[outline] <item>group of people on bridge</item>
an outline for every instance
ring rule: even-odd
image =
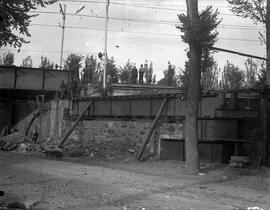
[[[129,73],[127,82],[133,84],[155,84],[156,80],[155,75],[153,77],[153,64],[151,61],[149,65],[147,60],[145,60],[145,63],[140,65],[139,71],[136,67],[136,64],[130,65],[127,72]],[[60,97],[61,99],[68,98],[73,98],[79,95],[80,90],[79,90],[82,85],[83,87],[83,83],[81,84],[80,85],[81,81],[80,80],[72,79],[72,76],[71,78],[70,85],[66,84],[63,79],[60,85]],[[170,62],[168,62],[168,68],[167,72],[165,76],[165,83],[167,83],[162,85],[165,85],[172,86],[174,76],[175,72],[175,67],[170,64]],[[111,83],[109,78],[107,78],[109,84],[110,83]],[[109,74],[108,77],[110,76]]]
[[[135,64],[131,70],[131,83],[134,84],[138,84],[136,83],[143,84],[150,84],[154,83],[153,80],[155,80],[155,74],[153,78],[153,64],[151,61],[148,67],[148,61],[146,60],[144,64],[141,64],[139,70],[135,67],[137,66]]]

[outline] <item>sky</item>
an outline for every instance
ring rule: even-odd
[[[180,37],[181,33],[175,26],[179,22],[176,14],[185,13],[186,9],[185,0],[110,0],[109,12],[108,35],[108,56],[115,59],[117,66],[122,66],[127,63],[128,59],[138,66],[147,60],[153,62],[154,72],[158,79],[162,78],[163,72],[167,67],[169,61],[178,68],[182,68],[187,58],[186,54],[187,44],[183,43]],[[104,32],[105,0],[64,0],[56,3],[45,8],[38,8],[34,13],[40,13],[38,17],[33,18],[29,30],[32,37],[26,38],[31,43],[23,45],[19,53],[14,48],[8,47],[0,49],[0,53],[9,51],[15,53],[15,65],[21,65],[23,57],[31,56],[33,60],[33,67],[39,67],[41,55],[46,56],[55,63],[60,64],[60,54],[62,30],[60,26],[62,23],[62,16],[59,9],[59,3],[66,5],[67,11],[67,15],[64,42],[64,59],[71,53],[76,53],[85,56],[88,54],[96,56],[100,52],[104,51]],[[214,45],[218,47],[264,57],[266,53],[264,48],[258,39],[258,31],[264,32],[264,28],[262,24],[255,25],[248,19],[237,17],[230,12],[229,6],[226,0],[199,0],[199,11],[203,10],[207,5],[212,5],[214,9],[218,9],[220,13],[219,17],[222,21],[218,28],[218,42]],[[223,52],[218,52],[213,55],[221,69],[228,60],[239,66],[243,71],[245,68],[244,63],[247,58],[236,55]],[[82,7],[85,7],[79,14],[75,15],[76,11]]]

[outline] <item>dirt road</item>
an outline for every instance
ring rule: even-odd
[[[0,190],[5,191],[5,197],[0,197],[0,201],[19,201],[29,205],[34,204],[31,209],[58,209],[73,210],[104,209],[164,209],[203,210],[216,209],[220,210],[245,209],[252,206],[257,206],[264,209],[270,209],[270,169],[251,170],[233,169],[226,167],[204,171],[207,175],[199,176],[190,176],[185,174],[184,166],[184,162],[162,161],[149,161],[142,163],[138,163],[131,161],[113,161],[109,160],[99,161],[85,160],[67,161],[61,160],[59,161],[46,159],[42,156],[14,153],[0,152]]]

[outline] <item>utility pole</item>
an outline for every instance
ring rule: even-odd
[[[61,29],[62,27],[62,32],[61,47],[60,62],[60,69],[62,69],[63,56],[63,52],[64,38],[65,27],[66,17],[66,5],[64,5],[64,9],[63,9],[61,4],[59,4],[60,8],[60,13],[61,11],[63,21],[62,24]]]
[[[106,9],[105,22],[105,26],[104,43],[104,64],[103,81],[103,87],[104,91],[106,91],[107,85],[107,74],[106,70],[107,64],[107,45],[108,29],[108,21],[109,17],[108,19],[109,7],[109,0],[106,0]]]
[[[266,85],[270,86],[270,0],[267,0],[266,11],[266,20],[265,24],[266,30],[266,58],[267,56],[266,65]]]

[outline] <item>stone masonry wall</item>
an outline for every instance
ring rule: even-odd
[[[86,152],[97,153],[104,155],[114,155],[114,153],[120,153],[125,150],[126,151],[131,149],[137,151],[142,144],[146,137],[147,133],[150,129],[152,122],[150,121],[115,121],[95,120],[93,121],[82,121],[72,133],[66,143],[66,146],[73,148],[77,146],[84,149]],[[181,138],[183,137],[183,124],[184,123],[180,122],[176,124],[160,123],[156,129],[155,129],[151,139],[147,147],[148,153],[153,153],[157,154],[158,144],[159,139],[160,135],[167,135],[168,137]],[[64,125],[62,135],[67,132],[70,127],[72,122],[67,120],[63,123]]]

